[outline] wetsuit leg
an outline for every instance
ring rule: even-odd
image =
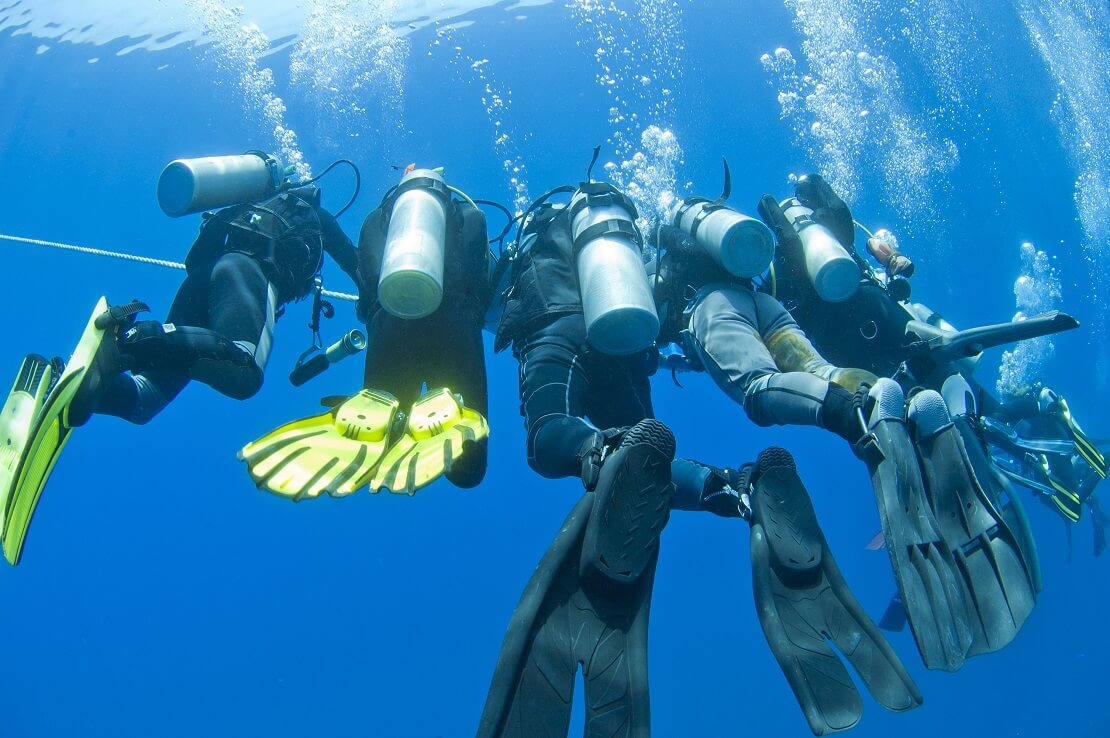
[[[212,271],[211,286],[208,298],[209,322],[186,332],[186,344],[196,359],[190,367],[190,378],[204,383],[233,399],[246,399],[257,393],[263,383],[264,373],[272,348],[275,317],[279,306],[276,288],[268,281],[257,259],[240,253],[227,253],[217,260]],[[168,320],[174,321],[174,312],[172,308]]]
[[[164,367],[145,371],[119,374],[111,382],[96,408],[95,412],[118,417],[135,424],[146,424],[164,409],[184,388],[190,381],[187,367]],[[179,288],[171,307],[171,312],[178,321],[189,324],[203,324],[207,319],[207,298],[210,282],[210,270],[190,273]]]
[[[264,368],[270,354],[277,297],[256,259],[240,253],[223,254],[209,269],[193,271],[184,281],[171,306],[165,325],[152,321],[136,323],[136,337],[129,341],[126,335],[121,343],[121,350],[138,370],[130,375],[121,375],[114,380],[96,409],[98,413],[114,415],[139,424],[148,422],[176,397],[190,380],[201,381],[233,399],[248,399],[261,388]]]
[[[599,428],[630,426],[651,415],[646,374],[638,377],[634,362],[623,358],[603,356],[589,350],[582,315],[563,316],[513,347],[520,364],[521,409],[527,433],[527,457],[530,466],[544,477],[557,478],[581,475],[581,455],[600,439]]]
[[[427,354],[433,358],[428,369],[428,382],[430,386],[446,386],[462,396],[466,406],[480,413],[488,419],[488,400],[485,356],[480,318],[457,311],[453,316],[446,315],[439,320],[439,330],[432,333],[442,347]],[[487,465],[488,438],[466,446],[464,453],[444,476],[459,488],[470,488],[477,486],[484,477]]]
[[[405,413],[419,399],[422,385],[425,379],[426,351],[428,346],[425,340],[429,329],[427,319],[412,321],[402,319],[392,315],[383,309],[379,309],[373,314],[367,327],[368,347],[365,358],[364,388],[384,390],[394,395]]]
[[[752,421],[761,426],[781,424],[821,425],[821,410],[829,385],[828,381],[807,372],[780,372],[762,337],[784,329],[790,315],[772,298],[768,298],[774,305],[758,300],[756,293],[738,286],[711,290],[701,296],[690,314],[690,333],[694,346],[709,374],[723,391],[743,407]]]

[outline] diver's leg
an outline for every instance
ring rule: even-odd
[[[183,366],[155,368],[147,371],[119,374],[111,380],[95,409],[95,413],[115,416],[135,424],[146,424],[164,409],[181,391],[189,382],[188,370]],[[184,325],[204,325],[207,321],[207,303],[212,271],[211,267],[190,273],[182,283],[171,305],[168,322],[179,322]]]
[[[674,486],[671,505],[672,509],[688,511],[707,511],[723,517],[743,517],[743,510],[739,493],[737,489],[738,475],[736,470],[720,468],[706,465],[690,459],[675,459],[671,466],[671,475]]]
[[[589,387],[589,378],[583,362],[586,346],[584,321],[581,315],[563,316],[520,342],[514,349],[520,364],[521,412],[525,421],[528,464],[540,475],[550,479],[582,475],[584,457],[602,438],[600,431],[585,420]]]
[[[428,373],[428,385],[444,386],[461,395],[465,405],[488,419],[488,403],[485,358],[480,318],[460,312],[457,319],[442,320],[437,332],[440,343],[435,353],[428,353],[433,358]],[[486,472],[488,439],[465,443],[463,455],[456,460],[445,476],[455,485],[462,488],[471,488],[480,484]]]
[[[393,316],[383,309],[379,309],[372,316],[367,326],[368,348],[366,352],[363,388],[383,390],[392,394],[397,398],[403,411],[407,413],[420,396],[421,386],[425,378],[426,350],[428,345],[424,339],[428,320],[410,321]]]
[[[95,412],[121,418],[135,424],[142,425],[149,422],[173,401],[190,380],[187,372],[183,370],[156,369],[133,374],[121,374],[112,379],[105,394],[98,403]]]
[[[585,356],[591,381],[587,395],[587,416],[598,428],[617,428],[630,427],[645,419],[655,418],[650,393],[650,382],[646,355],[640,354],[624,357],[609,356],[590,350]],[[654,351],[649,359],[656,360]]]
[[[204,355],[190,368],[190,376],[235,399],[246,399],[254,395],[261,387],[272,348],[274,325],[279,305],[276,288],[269,282],[256,259],[240,253],[227,253],[217,261],[213,270],[209,300],[209,331],[199,330],[193,337],[195,350]],[[226,346],[229,339],[233,346]]]
[[[768,306],[757,303],[755,293],[741,287],[713,290],[704,295],[694,307],[690,319],[690,336],[693,347],[709,374],[723,391],[744,408],[750,419],[758,425],[813,425],[826,428],[854,442],[864,433],[853,413],[851,393],[819,377],[804,371],[780,372],[762,337],[761,327],[775,328],[778,313],[760,316],[760,309]]]
[[[239,253],[228,253],[220,257],[212,267],[207,288],[207,314],[202,320],[193,301],[175,301],[165,325],[150,320],[138,322],[124,334],[119,346],[125,362],[131,370],[144,371],[152,369],[184,369],[190,378],[204,383],[233,399],[246,399],[254,395],[262,385],[264,368],[270,354],[277,296],[255,259]]]

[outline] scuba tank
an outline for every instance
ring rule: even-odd
[[[393,197],[381,266],[377,297],[382,307],[394,316],[405,319],[415,319],[428,316],[438,308],[442,300],[446,235],[447,208],[449,199],[449,190],[441,174],[431,169],[416,169],[404,175]]]
[[[700,249],[734,276],[742,278],[752,278],[764,272],[771,262],[774,252],[774,238],[769,228],[759,220],[746,216],[727,206],[699,197],[678,201],[668,216],[671,224],[692,239]]]
[[[163,170],[157,183],[157,196],[160,207],[169,216],[176,217],[242,203],[258,201],[274,195],[282,188],[285,180],[285,170],[280,161],[265,152],[253,151],[240,155],[173,160]]]
[[[577,274],[588,340],[597,349],[607,354],[624,355],[644,350],[653,345],[659,332],[660,323],[641,253],[641,239],[634,223],[638,211],[629,199],[609,184],[591,182],[581,184],[570,201],[569,210]]]
[[[780,204],[786,218],[798,235],[802,246],[807,274],[817,294],[827,302],[842,302],[852,296],[859,287],[861,272],[858,264],[828,229],[813,220],[813,210],[805,206],[796,198],[789,198]]]

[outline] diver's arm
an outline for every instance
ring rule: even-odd
[[[318,210],[321,224],[323,248],[340,267],[344,272],[348,274],[361,291],[362,285],[358,273],[358,259],[356,251],[352,242],[342,229],[333,215],[322,208]]]

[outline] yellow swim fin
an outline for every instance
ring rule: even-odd
[[[317,497],[324,493],[334,497],[347,496],[367,484],[388,446],[399,403],[390,393],[374,390],[363,390],[329,412],[288,423],[244,446],[237,456],[248,464],[248,472],[258,487],[295,501]]]
[[[441,476],[465,450],[465,445],[488,437],[489,431],[485,418],[479,413],[464,406],[448,388],[431,391],[413,405],[404,434],[388,452],[370,483],[371,492],[378,492],[384,487],[394,493],[411,495]]]
[[[1082,430],[1073,416],[1064,398],[1059,396],[1056,401],[1056,412],[1061,420],[1065,425],[1074,443],[1076,450],[1102,479],[1107,479],[1107,463],[1104,456]]]
[[[52,363],[42,356],[31,354],[24,359],[13,386],[0,412],[0,530],[2,530],[8,500],[17,477],[19,464],[30,437],[33,424],[49,390],[54,373]]]
[[[1054,493],[1051,497],[1052,502],[1060,513],[1072,523],[1076,523],[1080,520],[1082,513],[1082,501],[1077,493],[1061,482],[1052,471],[1047,456],[1042,454],[1037,461],[1044,476]]]
[[[84,424],[91,414],[93,398],[97,397],[102,384],[120,370],[118,350],[114,338],[117,325],[135,310],[146,309],[140,302],[118,308],[111,308],[103,296],[97,303],[71,358],[43,401],[19,458],[11,486],[5,490],[0,490],[0,498],[5,498],[2,537],[3,553],[10,564],[17,564],[21,555],[25,537],[40,496],[57,461],[74,428]]]

